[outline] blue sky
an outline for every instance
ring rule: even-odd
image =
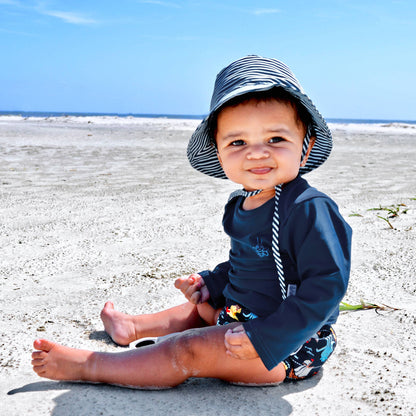
[[[237,0],[121,0],[115,1],[99,0],[44,0],[0,0],[0,111],[36,111],[201,114],[207,113],[216,73],[234,59],[252,53],[280,59],[289,65],[323,115],[329,118],[362,118],[416,120],[416,2],[412,0],[314,0],[260,1]]]

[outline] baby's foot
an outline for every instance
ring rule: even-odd
[[[127,345],[138,338],[136,333],[134,320],[133,316],[120,312],[114,309],[114,304],[111,302],[107,302],[102,310],[100,315],[104,325],[105,330],[110,336],[114,342],[120,345]]]
[[[41,339],[34,342],[34,348],[38,351],[32,352],[32,362],[33,370],[41,377],[48,378],[54,380],[64,380],[79,381],[85,379],[85,375],[87,370],[87,363],[88,359],[93,353],[89,351],[69,348],[46,340]]]

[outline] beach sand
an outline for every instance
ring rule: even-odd
[[[114,344],[104,332],[99,313],[105,301],[112,300],[120,311],[136,314],[159,310],[183,302],[183,296],[172,286],[175,278],[212,267],[227,258],[228,242],[221,228],[222,211],[228,195],[237,186],[227,181],[210,178],[193,170],[186,160],[186,142],[199,121],[100,117],[74,117],[42,119],[0,116],[0,236],[1,328],[0,369],[1,415],[232,415],[416,415],[416,347],[416,125],[333,125],[334,149],[330,158],[319,170],[304,176],[311,184],[332,197],[353,229],[353,259],[350,285],[344,301],[355,304],[365,301],[400,308],[391,312],[371,310],[341,313],[336,328],[339,345],[319,376],[299,383],[285,383],[279,386],[251,388],[235,386],[211,379],[192,379],[177,388],[165,391],[140,391],[110,386],[49,381],[38,377],[31,369],[30,360],[33,340],[42,337],[73,347],[105,351],[126,350]],[[399,215],[389,220],[393,228],[379,216],[387,218],[388,211],[371,209],[382,207],[399,208]]]

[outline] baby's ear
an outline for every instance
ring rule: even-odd
[[[219,153],[218,150],[217,150],[216,154],[218,159],[221,166],[222,168],[223,166],[223,164]]]
[[[306,164],[311,151],[315,143],[316,139],[315,135],[314,137],[313,135],[310,139],[307,151],[305,155],[300,164],[300,167],[304,167]]]

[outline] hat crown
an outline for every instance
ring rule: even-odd
[[[210,107],[210,112],[214,111],[231,98],[237,95],[243,94],[245,89],[249,92],[265,90],[269,89],[274,86],[279,86],[299,93],[303,93],[302,87],[290,69],[283,63],[275,59],[265,58],[255,55],[250,55],[233,62],[218,73],[216,79]]]

